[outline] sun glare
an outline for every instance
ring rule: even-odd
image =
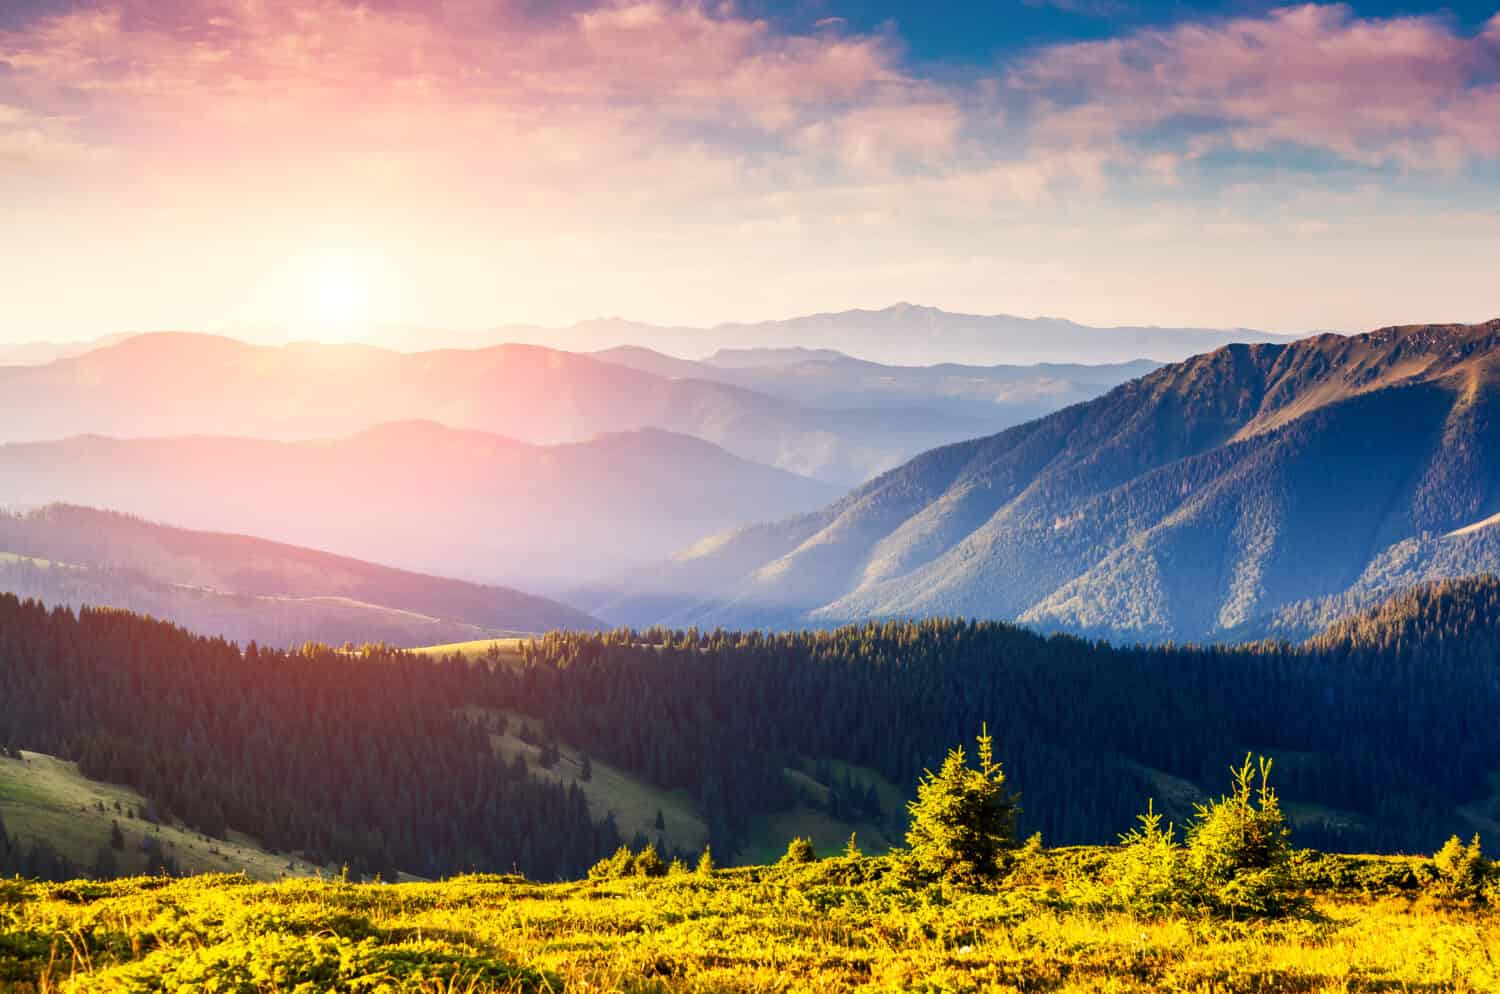
[[[324,260],[308,267],[305,276],[305,302],[303,306],[303,320],[315,331],[325,337],[346,337],[360,325],[371,318],[369,282],[360,270],[348,260]]]

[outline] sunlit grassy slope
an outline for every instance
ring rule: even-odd
[[[0,758],[0,815],[10,836],[24,847],[42,839],[74,866],[91,867],[101,847],[109,847],[112,823],[119,824],[126,844],[113,855],[121,873],[144,872],[149,860],[141,845],[146,835],[157,837],[164,852],[186,873],[240,871],[257,880],[275,880],[285,876],[310,875],[319,870],[301,859],[267,852],[252,838],[231,831],[226,839],[211,839],[173,824],[154,824],[145,818],[150,806],[144,798],[128,788],[90,780],[82,775],[75,764],[37,753],[22,751],[22,759]]]
[[[640,836],[654,842],[663,837],[670,849],[696,854],[708,840],[709,830],[695,799],[684,792],[663,789],[591,757],[589,780],[581,779],[583,752],[568,743],[559,743],[560,760],[550,768],[541,766],[542,747],[524,740],[522,730],[540,731],[542,723],[522,713],[504,712],[505,731],[491,736],[494,746],[508,761],[521,754],[533,776],[566,784],[576,781],[587,799],[594,819],[612,814],[622,837],[628,841]],[[894,827],[892,816],[881,820],[835,818],[823,809],[829,786],[816,778],[829,773],[875,787],[884,812],[904,818],[905,794],[873,771],[839,761],[805,761],[803,769],[787,769],[784,774],[803,800],[787,810],[755,818],[749,828],[747,841],[736,862],[765,863],[780,855],[789,839],[799,836],[811,837],[818,852],[831,853],[842,850],[852,832],[865,852],[882,853],[899,843],[901,832]],[[659,813],[664,827],[655,825]],[[485,713],[478,709],[469,710],[474,715]]]
[[[1247,922],[1187,916],[1146,919],[1091,907],[1088,896],[1099,850],[1058,850],[1035,857],[1033,868],[986,892],[905,888],[886,881],[878,860],[829,860],[803,867],[764,867],[644,880],[535,885],[516,878],[474,877],[429,884],[371,885],[307,881],[259,884],[237,877],[35,885],[0,882],[0,988],[16,991],[309,992],[649,992],[824,992],[859,991],[1272,994],[1492,992],[1500,988],[1500,919],[1496,912],[1441,904],[1423,891],[1425,860],[1328,857],[1306,879],[1311,901],[1306,913],[1280,920]]]
[[[411,649],[412,653],[437,658],[444,658],[455,655],[471,658],[480,658],[488,656],[492,651],[503,661],[514,665],[520,662],[520,645],[525,639],[517,637],[486,639],[427,646]]]

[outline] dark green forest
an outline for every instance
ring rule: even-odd
[[[1500,767],[1500,579],[1489,577],[1418,588],[1301,645],[1119,647],[981,621],[890,622],[803,633],[663,631],[549,635],[525,647],[519,668],[496,659],[432,661],[378,647],[351,654],[317,646],[289,653],[201,638],[166,624],[112,610],[62,611],[0,595],[0,744],[76,758],[88,776],[131,785],[171,815],[212,834],[230,825],[256,835],[270,848],[306,850],[366,872],[441,874],[469,869],[518,870],[542,879],[576,876],[621,843],[611,821],[593,822],[577,787],[543,783],[493,754],[485,729],[461,714],[466,704],[525,712],[548,741],[560,740],[655,784],[690,791],[709,819],[715,856],[731,859],[751,816],[795,803],[784,768],[822,759],[846,759],[908,786],[941,761],[949,745],[987,723],[1010,781],[1021,793],[1020,834],[1040,831],[1048,845],[1112,841],[1132,824],[1158,770],[1213,790],[1229,764],[1251,750],[1274,756],[1282,797],[1335,810],[1340,817],[1302,819],[1293,843],[1332,850],[1430,852],[1465,825],[1455,808],[1490,794],[1488,775]],[[853,783],[845,804],[870,803]]]

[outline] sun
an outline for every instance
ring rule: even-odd
[[[317,291],[317,312],[321,323],[325,325],[346,325],[354,319],[360,309],[362,297],[361,289],[352,278],[343,276],[325,278],[319,285]]]
[[[304,278],[303,320],[321,335],[345,337],[371,317],[370,284],[364,272],[351,261],[344,259],[325,259],[307,267]]]

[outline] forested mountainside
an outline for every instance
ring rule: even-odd
[[[249,534],[410,569],[553,593],[651,560],[668,550],[751,519],[773,507],[789,514],[821,505],[838,494],[841,488],[738,458],[700,439],[650,429],[614,434],[576,443],[540,447],[481,432],[456,430],[430,421],[384,424],[343,439],[296,442],[227,438],[120,439],[89,436],[52,442],[0,444],[0,498],[25,505],[61,501],[120,510],[187,527]]]
[[[86,777],[133,786],[157,805],[160,812],[216,837],[231,827],[253,834],[272,851],[299,851],[308,862],[347,861],[354,872],[393,875],[400,869],[425,875],[517,866],[544,879],[574,874],[620,841],[609,824],[595,824],[578,789],[539,781],[489,748],[489,728],[466,720],[457,709],[484,701],[495,685],[467,666],[372,647],[355,654],[311,646],[292,653],[198,637],[174,626],[111,609],[52,610],[0,594],[0,744],[76,759]]]
[[[235,640],[283,647],[303,642],[377,642],[413,646],[556,629],[596,629],[600,624],[588,615],[557,602],[504,587],[487,586],[394,569],[336,555],[244,536],[174,528],[116,512],[66,505],[50,505],[28,513],[0,514],[0,588],[52,604],[110,606],[170,619],[192,630],[210,632]]]
[[[619,840],[565,777],[543,784],[498,757],[489,737],[499,716],[521,714],[543,742],[561,742],[656,786],[684,791],[700,811],[719,859],[733,858],[753,817],[801,802],[799,766],[841,759],[908,787],[964,733],[987,722],[1013,784],[1023,792],[1022,832],[1040,831],[1049,844],[1110,841],[1130,827],[1145,795],[1178,821],[1248,750],[1271,754],[1299,843],[1343,850],[1431,851],[1454,831],[1469,832],[1500,815],[1494,779],[1500,772],[1500,689],[1493,667],[1500,636],[1500,579],[1488,577],[1434,586],[1396,600],[1302,645],[1268,642],[1236,647],[1117,647],[1067,636],[1044,637],[999,622],[893,622],[806,633],[621,631],[606,635],[552,634],[522,648],[522,658],[433,661],[380,649],[354,654],[311,648],[296,654],[236,647],[118,611],[62,612],[0,596],[0,744],[76,758],[87,775],[133,787],[196,827],[247,831],[275,850],[300,849],[356,867],[433,874],[517,867],[536,877],[574,876]],[[869,808],[870,785],[849,779],[820,801],[830,807]]]
[[[1289,344],[1234,345],[1156,371],[1098,398],[990,437],[934,449],[820,511],[716,536],[619,585],[630,593],[590,607],[617,621],[711,625],[828,625],[871,617],[951,615],[1014,619],[1036,626],[1125,639],[1207,639],[1273,633],[1303,636],[1342,603],[1355,609],[1414,582],[1500,568],[1492,527],[1500,507],[1500,323],[1399,327],[1348,337],[1326,335]]]

